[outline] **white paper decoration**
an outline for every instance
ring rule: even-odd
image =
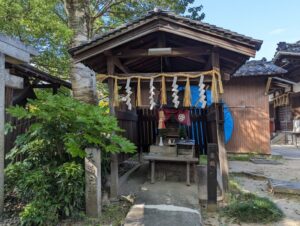
[[[154,110],[153,109],[156,105],[155,100],[154,102],[155,89],[154,84],[153,86],[154,80],[155,79],[151,78],[150,83],[150,88],[149,92],[150,96],[149,95],[150,105],[150,110]]]
[[[130,85],[131,79],[129,78],[127,78],[126,86],[125,87],[126,93],[127,95],[122,99],[125,103],[126,101],[126,104],[128,108],[128,110],[132,110],[131,97],[132,92],[131,89]]]
[[[177,77],[176,75],[173,79],[172,88],[172,92],[173,92],[172,96],[173,98],[172,102],[174,103],[174,107],[177,108],[178,108],[180,101],[179,102],[178,91],[179,93],[178,88],[177,81]]]
[[[203,109],[205,108],[207,103],[206,99],[205,90],[204,77],[202,74],[200,77],[199,83],[198,87],[199,85],[199,102],[201,102],[201,108]]]

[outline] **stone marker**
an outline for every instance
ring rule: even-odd
[[[85,166],[85,191],[86,209],[86,213],[88,217],[92,217],[96,218],[101,216],[101,161],[101,152],[99,149],[93,148],[86,148],[85,151],[86,151]]]

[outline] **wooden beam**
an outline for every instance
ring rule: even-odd
[[[2,216],[4,208],[4,169],[5,149],[5,143],[4,145],[5,139],[5,134],[4,136],[5,129],[4,124],[5,126],[5,71],[5,56],[4,54],[0,52],[0,216]]]
[[[111,162],[110,169],[111,167],[111,172],[110,179],[111,177],[110,192],[110,199],[115,200],[117,199],[118,195],[118,188],[119,184],[118,179],[119,178],[118,171],[118,155],[116,154],[111,154]],[[114,116],[116,115],[114,105],[113,107],[114,95],[114,80],[111,78],[108,79],[109,97],[109,104],[110,114]],[[114,57],[110,56],[107,56],[107,70],[108,74],[113,75],[115,72],[115,68]]]
[[[125,76],[136,76],[151,77],[162,73],[158,72],[154,72],[156,73],[123,73],[125,74],[121,73],[115,73],[113,74],[120,77]],[[187,75],[198,75],[204,72],[202,71],[192,71],[190,72],[163,72],[163,74],[170,75],[178,76],[186,74]]]
[[[50,89],[56,88],[56,90],[59,86],[60,85],[52,84],[35,84],[31,86],[34,88],[42,88],[40,89],[47,88],[52,88]]]
[[[158,57],[162,56],[169,57],[188,56],[195,55],[199,56],[204,55],[209,55],[211,52],[211,50],[206,48],[200,47],[186,47],[184,48],[171,48],[171,53],[161,54],[160,56],[156,56],[150,55],[149,56],[148,49],[132,49],[127,51],[129,52],[120,52],[116,54],[117,57],[122,58],[142,57]]]
[[[193,61],[197,63],[206,63],[206,60],[199,56],[182,56],[182,58],[187,59]]]
[[[123,65],[119,58],[115,57],[114,57],[113,61],[114,59],[114,65],[118,67],[123,73],[129,73],[130,71],[127,66]]]
[[[269,77],[267,81],[266,87],[265,90],[265,95],[268,95],[269,93],[270,88],[272,79],[272,77]]]

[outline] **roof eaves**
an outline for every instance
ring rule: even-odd
[[[193,20],[182,16],[176,15],[172,13],[162,12],[158,12],[154,13],[149,13],[145,16],[123,25],[117,28],[96,37],[92,40],[90,42],[86,42],[76,47],[69,49],[69,53],[73,56],[76,51],[80,52],[92,47],[101,43],[107,41],[109,36],[113,36],[115,34],[123,31],[123,33],[127,31],[136,24],[146,20],[152,17],[152,20],[157,19],[158,17],[162,18],[163,17],[167,17],[176,20],[180,20],[191,25],[195,26],[196,25],[199,30],[199,26],[205,31],[217,36],[224,38],[224,36],[221,36],[220,33],[226,34],[225,38],[231,38],[234,36],[236,42],[240,42],[242,44],[254,47],[255,50],[259,50],[261,46],[263,41],[261,40],[254,39],[250,37],[243,35],[237,33],[217,26],[202,22]]]

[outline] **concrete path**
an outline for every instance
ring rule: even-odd
[[[154,184],[150,184],[147,178],[148,172],[148,166],[144,165],[130,177],[128,181],[121,187],[121,194],[126,195],[136,195],[135,204],[131,209],[126,218],[124,226],[138,226],[142,225],[149,226],[180,226],[184,225],[193,226],[201,226],[201,216],[198,201],[198,193],[196,185],[186,186],[184,182],[178,182],[158,181]]]
[[[300,148],[297,148],[293,145],[273,145],[271,146],[272,152],[272,154],[278,155],[282,155],[284,159],[295,159],[300,160]]]

